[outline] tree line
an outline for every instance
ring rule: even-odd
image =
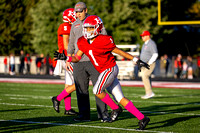
[[[69,8],[73,8],[78,1],[66,0],[8,0],[1,0],[0,5],[0,17],[1,15],[0,24],[0,30],[1,34],[0,41],[1,48],[0,51],[0,55],[6,55],[12,52],[17,55],[21,49],[28,53],[34,54],[37,53],[42,53],[46,56],[49,52],[52,57],[54,51],[58,49],[57,44],[57,30],[59,26],[62,22],[62,13],[65,9]],[[91,15],[96,15],[100,16],[109,35],[112,35],[114,39],[116,44],[138,44],[142,45],[142,41],[139,35],[145,30],[149,30],[151,33],[153,38],[157,43],[159,51],[162,53],[166,52],[166,48],[165,44],[173,41],[174,35],[176,38],[177,32],[175,26],[166,26],[161,26],[157,24],[158,19],[157,8],[157,0],[102,0],[98,1],[90,0],[83,0],[86,4],[88,8],[88,13]],[[163,21],[167,20],[176,19],[180,19],[178,13],[184,12],[186,16],[190,11],[191,13],[187,16],[197,19],[199,18],[198,13],[195,13],[197,6],[194,6],[199,4],[197,0],[189,0],[191,1],[184,0],[181,4],[179,2],[180,7],[182,7],[175,12],[175,6],[172,5],[179,4],[171,0],[166,1],[162,1],[162,5],[169,5],[163,7],[162,17]],[[173,11],[174,9],[174,13],[168,11],[168,6]],[[182,26],[176,26],[178,29],[182,29]],[[194,25],[189,27],[195,29]],[[185,4],[184,5],[184,1],[187,1]]]

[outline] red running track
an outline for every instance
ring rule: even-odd
[[[156,88],[169,88],[186,89],[200,89],[200,83],[186,82],[174,82],[158,81],[153,81],[152,84],[153,87]],[[30,83],[37,84],[35,83],[44,84],[64,84],[64,80],[60,79],[31,79],[15,78],[0,78],[0,82],[13,83]],[[120,81],[120,82],[122,86],[139,87],[143,87],[143,85],[142,81],[136,81],[132,80],[134,81]],[[92,85],[91,82],[90,85]]]

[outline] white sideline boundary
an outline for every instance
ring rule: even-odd
[[[140,130],[132,129],[121,128],[111,127],[96,126],[88,125],[82,125],[72,124],[58,123],[42,122],[27,121],[13,120],[0,120],[2,122],[14,122],[21,123],[36,124],[50,125],[57,126],[64,126],[79,127],[91,128],[104,129],[116,130],[131,131],[137,131],[137,132]],[[141,130],[142,132],[146,132],[159,133],[171,133],[173,132],[158,131],[145,130]]]
[[[200,89],[200,83],[184,82],[174,82],[158,81],[153,81],[152,83],[152,87],[157,88],[155,87],[160,88],[172,88],[189,89]],[[15,78],[0,78],[0,82],[17,83],[24,83],[47,84],[64,84],[65,81],[61,79],[31,79]],[[122,86],[139,87],[143,87],[143,82],[141,81],[120,81],[120,83]],[[91,85],[92,85],[91,81],[90,84]]]

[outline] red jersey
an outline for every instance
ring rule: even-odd
[[[200,67],[200,55],[197,59],[197,66]]]
[[[174,68],[181,68],[182,66],[182,65],[181,61],[180,61],[176,59],[174,62]]]
[[[4,60],[4,65],[7,65],[7,57],[5,57]]]
[[[112,51],[116,46],[114,42],[112,37],[107,35],[98,35],[95,40],[90,44],[88,42],[83,36],[79,38],[77,43],[79,50],[80,50],[89,57],[90,60],[98,72],[100,72],[100,73],[107,69],[112,67],[116,65],[116,62],[114,57],[112,53]]]
[[[56,61],[54,57],[51,62],[52,62],[53,69],[54,68],[55,68],[57,63],[57,59]]]
[[[60,25],[57,31],[58,40],[58,44],[59,52],[62,53],[64,49],[63,36],[64,35],[69,35],[70,34],[71,26],[69,23],[64,23],[60,24]]]

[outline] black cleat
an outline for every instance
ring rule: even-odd
[[[113,120],[109,117],[108,117],[101,119],[101,122],[106,123],[108,122],[109,123],[113,122],[111,121]]]
[[[86,122],[92,121],[88,118],[82,117],[76,117],[78,118],[74,118],[73,120],[79,122],[83,121]]]
[[[64,114],[67,115],[78,115],[78,112],[74,111],[76,110],[71,109],[69,110],[65,110]]]
[[[111,117],[112,121],[113,121],[117,120],[118,116],[122,113],[123,110],[120,105],[119,108],[112,111],[111,113]]]
[[[143,119],[138,122],[139,128],[135,129],[138,130],[144,130],[148,123],[149,123],[150,119],[150,117],[149,119],[146,115]]]
[[[56,96],[54,97],[52,97],[53,107],[58,114],[60,111],[59,109],[60,101],[58,101]]]

